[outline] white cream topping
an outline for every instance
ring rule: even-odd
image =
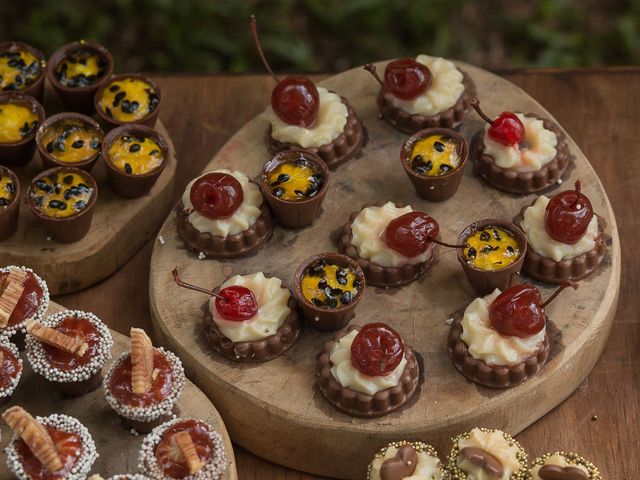
[[[564,456],[563,456],[558,453],[557,453],[546,458],[543,464],[534,466],[530,471],[533,480],[541,480],[541,479],[538,473],[542,466],[547,465],[554,465],[562,467],[566,467],[571,466],[576,468],[584,472],[589,478],[589,472],[587,468],[582,465],[578,464],[569,463]]]
[[[405,214],[414,211],[410,205],[400,209],[392,202],[388,202],[381,207],[367,207],[362,210],[353,221],[351,226],[352,232],[351,243],[357,250],[360,257],[384,267],[396,267],[424,262],[431,256],[431,249],[415,257],[407,257],[386,246],[381,237],[382,233],[391,221]]]
[[[527,117],[521,113],[515,115],[521,120],[525,128],[525,139],[520,145],[508,146],[495,141],[488,134],[489,124],[485,125],[484,141],[485,145],[485,153],[493,158],[496,165],[502,168],[514,170],[520,172],[530,172],[539,170],[553,160],[556,156],[557,137],[554,132],[543,127],[543,121],[533,117]]]
[[[378,392],[398,385],[407,363],[406,354],[402,359],[398,366],[390,373],[384,376],[371,376],[364,374],[354,367],[351,361],[351,345],[358,332],[357,330],[352,330],[335,343],[330,352],[330,360],[332,364],[331,371],[332,375],[338,382],[341,386],[366,394],[372,395]]]
[[[525,233],[529,247],[542,256],[549,258],[557,262],[564,260],[571,259],[594,249],[596,244],[596,239],[599,233],[597,216],[595,214],[590,222],[584,235],[574,244],[566,244],[553,239],[548,233],[546,229],[546,209],[549,199],[545,195],[541,195],[532,206],[528,207],[525,211],[522,223],[522,227]]]
[[[469,304],[465,311],[461,324],[463,330],[460,338],[467,344],[470,355],[475,359],[484,361],[488,365],[496,365],[505,366],[512,365],[522,362],[536,352],[540,343],[545,339],[546,326],[539,332],[532,336],[524,338],[513,336],[504,336],[492,328],[489,315],[489,306],[501,292],[498,288],[492,293],[482,298],[477,298]]]
[[[519,450],[515,443],[510,444],[504,437],[503,432],[499,431],[485,432],[475,427],[470,433],[470,437],[459,440],[459,450],[469,447],[478,448],[490,454],[500,461],[504,469],[503,476],[499,477],[490,476],[482,469],[478,466],[473,464],[459,454],[456,460],[457,465],[462,471],[466,473],[468,480],[509,480],[513,474],[519,470],[522,466],[517,458],[517,454]]]
[[[243,286],[252,291],[258,304],[258,310],[255,316],[248,320],[238,322],[226,320],[219,315],[215,307],[215,297],[211,298],[209,302],[209,310],[215,322],[222,333],[234,343],[261,340],[275,334],[277,330],[284,322],[291,311],[288,306],[290,294],[289,290],[283,287],[280,279],[273,277],[267,278],[262,271],[249,275],[236,275],[230,278],[221,285],[221,289],[232,286]]]
[[[266,115],[271,125],[271,136],[276,140],[285,143],[297,144],[304,148],[320,147],[330,143],[342,133],[347,122],[348,110],[340,96],[321,87],[317,87],[319,95],[319,111],[315,124],[310,128],[287,124],[276,115],[271,106],[267,108]]]
[[[263,198],[258,186],[251,182],[245,174],[239,171],[232,171],[225,169],[219,169],[211,172],[223,173],[232,175],[241,185],[243,192],[243,201],[231,217],[224,219],[210,219],[202,215],[195,210],[190,214],[188,218],[193,227],[202,233],[209,233],[215,236],[225,237],[243,232],[253,225],[260,215]],[[182,197],[182,201],[185,209],[189,209],[193,208],[190,197],[191,188],[195,181],[202,177],[198,177],[189,183],[186,187]]]
[[[425,451],[417,451],[417,464],[413,474],[402,479],[405,480],[443,480],[444,474],[440,466],[440,462],[438,458],[431,455]],[[390,446],[383,457],[373,459],[370,480],[381,480],[380,473],[381,466],[386,460],[394,458],[398,450],[398,447]]]
[[[455,105],[464,90],[463,79],[462,73],[458,70],[453,62],[443,58],[424,55],[418,55],[415,60],[420,63],[428,67],[432,75],[432,82],[429,88],[419,96],[410,100],[403,100],[390,93],[386,93],[385,97],[392,105],[410,114],[417,114],[427,116],[433,116]]]

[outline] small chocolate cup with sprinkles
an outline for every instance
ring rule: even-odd
[[[25,88],[20,88],[13,84],[10,88],[5,87],[3,91],[17,91],[26,95],[32,96],[40,102],[43,100],[46,60],[44,55],[41,51],[26,43],[18,41],[10,41],[6,42],[0,43],[0,55],[7,52],[13,52],[24,51],[30,53],[36,58],[39,65],[39,73],[33,81],[27,85],[21,85]]]
[[[141,124],[126,124],[109,131],[105,137],[103,144],[102,155],[109,177],[114,188],[121,196],[128,198],[136,198],[146,195],[151,189],[158,179],[168,163],[169,159],[172,154],[164,137],[151,127]],[[162,163],[147,173],[130,173],[116,166],[110,154],[110,149],[114,142],[124,136],[131,136],[134,140],[133,145],[139,145],[139,141],[149,138],[159,145],[162,155]]]
[[[25,125],[24,130],[24,135],[20,141],[9,143],[0,143],[0,164],[7,166],[20,166],[28,163],[33,157],[36,145],[35,139],[38,128],[45,120],[45,112],[43,107],[34,97],[18,92],[6,92],[0,94],[0,106],[3,104],[13,104],[25,106],[34,112],[37,117],[37,124]]]
[[[260,182],[260,186],[265,199],[279,223],[285,227],[294,228],[300,228],[310,225],[318,215],[328,189],[329,171],[328,165],[315,154],[302,150],[285,150],[277,154],[263,166]],[[320,181],[309,185],[305,192],[300,191],[300,197],[293,200],[285,200],[275,193],[280,187],[269,180],[271,173],[285,163],[292,163],[310,167],[314,171],[313,178]]]
[[[69,110],[89,114],[94,113],[94,97],[96,92],[109,78],[113,72],[114,64],[112,54],[103,46],[97,43],[80,40],[63,46],[53,53],[49,60],[46,70],[47,78],[57,93],[65,107]],[[87,77],[81,74],[82,82],[64,80],[60,73],[60,63],[76,52],[88,52],[97,56],[98,60],[99,74]]]
[[[0,337],[0,407],[8,403],[20,380],[23,369],[23,362],[19,355],[19,351],[16,345],[5,338]]]
[[[0,186],[2,185],[3,179],[7,178],[7,183],[2,187],[11,195],[11,199],[8,200],[0,195],[0,240],[4,240],[14,234],[17,228],[19,216],[20,198],[20,186],[19,181],[15,173],[8,168],[0,165]]]
[[[45,233],[53,239],[61,243],[72,243],[81,240],[88,232],[91,226],[92,219],[98,194],[98,187],[96,181],[89,173],[79,169],[70,167],[56,167],[43,172],[34,178],[27,193],[27,201],[31,210],[44,229]],[[73,172],[84,179],[87,185],[91,190],[90,196],[84,207],[80,210],[67,217],[54,217],[45,214],[37,204],[35,188],[36,182],[47,177],[51,178],[59,175],[68,174]]]
[[[458,190],[468,159],[468,146],[463,136],[459,133],[453,130],[445,128],[429,128],[420,131],[411,136],[403,143],[400,153],[400,161],[406,173],[419,196],[429,201],[436,202],[444,201],[452,197]],[[457,151],[459,155],[459,162],[458,166],[441,175],[423,175],[416,171],[412,167],[412,153],[416,143],[423,139],[435,135],[441,135],[453,139],[457,145]]]

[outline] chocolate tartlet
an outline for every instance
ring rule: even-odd
[[[420,372],[419,366],[413,351],[409,346],[405,345],[402,355],[406,361],[405,366],[396,385],[379,391],[373,394],[362,393],[351,388],[341,385],[332,372],[333,364],[330,357],[334,346],[344,337],[354,330],[358,332],[364,327],[352,324],[336,333],[333,339],[325,343],[323,350],[318,357],[316,373],[316,383],[319,390],[330,404],[338,410],[351,416],[369,418],[386,415],[401,408],[414,396],[418,389]]]
[[[0,68],[2,80],[0,80],[0,90],[5,91],[17,91],[33,97],[40,101],[43,99],[45,70],[46,63],[44,55],[41,51],[25,43],[17,41],[0,43]]]
[[[23,371],[23,363],[16,345],[15,345],[5,338],[0,338],[0,406],[4,405],[9,401],[19,382]]]
[[[161,89],[150,77],[139,74],[121,74],[112,76],[103,83],[96,93],[94,99],[94,107],[101,121],[107,124],[107,128],[113,128],[125,124],[136,123],[154,127],[157,120],[162,101]]]
[[[3,166],[0,166],[0,240],[4,240],[14,234],[17,228],[19,218],[20,196],[20,186],[18,178],[13,171]]]
[[[590,462],[579,455],[571,452],[559,451],[551,453],[547,453],[534,460],[526,478],[528,480],[604,480],[597,467]]]
[[[422,480],[444,480],[446,473],[435,449],[430,445],[420,442],[397,441],[391,443],[377,452],[373,460],[369,465],[366,480],[402,480],[406,478],[412,478]]]
[[[32,159],[36,146],[36,132],[45,119],[45,113],[43,107],[35,98],[19,92],[5,92],[0,94],[0,164],[8,166],[20,166],[26,164]]]

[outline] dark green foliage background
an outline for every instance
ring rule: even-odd
[[[556,66],[560,67],[640,64],[640,0],[616,1],[547,0],[525,1],[492,0],[480,1],[452,0],[284,0],[262,1],[200,0],[49,0],[0,0],[0,39],[21,39],[40,48],[48,55],[64,43],[81,38],[99,41],[114,52],[117,71],[230,72],[263,72],[248,32],[247,19],[251,12],[257,15],[265,49],[275,69],[279,71],[337,71],[374,60],[411,55],[422,52],[464,60],[490,68],[510,68],[528,66]]]

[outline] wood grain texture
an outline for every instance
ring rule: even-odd
[[[87,427],[94,440],[99,456],[92,469],[92,473],[99,473],[106,478],[118,474],[137,472],[138,453],[144,436],[131,434],[120,418],[106,403],[102,388],[81,397],[73,399],[62,398],[59,392],[42,377],[33,372],[23,353],[23,374],[19,384],[10,402],[3,409],[16,405],[20,405],[33,415],[47,416],[53,413],[62,413],[75,417]],[[221,480],[238,480],[232,445],[224,425],[217,411],[204,394],[192,383],[188,381],[178,404],[182,416],[196,418],[208,423],[221,434],[228,455],[229,467]],[[112,331],[114,341],[113,358],[117,358],[123,352],[130,348],[130,341],[128,337]],[[3,450],[14,435],[4,422],[0,422],[1,435],[0,446]],[[7,479],[12,476],[3,459],[0,463],[0,478]],[[47,314],[53,313],[66,309],[60,305],[52,303]]]
[[[409,286],[391,290],[368,288],[356,312],[355,323],[389,322],[424,359],[425,381],[416,401],[400,412],[375,420],[358,420],[335,411],[316,390],[314,376],[316,357],[330,335],[308,328],[287,355],[258,366],[240,366],[215,354],[202,338],[202,296],[174,286],[170,271],[176,264],[187,281],[208,287],[218,286],[231,275],[261,271],[280,278],[290,289],[297,264],[310,255],[335,249],[334,234],[347,219],[350,212],[362,205],[394,200],[427,211],[440,221],[442,238],[454,239],[467,224],[482,218],[511,218],[535,197],[521,197],[500,193],[467,171],[460,190],[451,201],[432,205],[416,196],[397,158],[404,136],[379,119],[375,98],[377,87],[360,68],[327,79],[323,84],[348,98],[369,130],[369,141],[362,156],[340,167],[332,176],[322,215],[311,227],[300,230],[277,229],[272,239],[254,256],[232,261],[201,261],[185,251],[175,229],[175,216],[170,216],[160,232],[167,244],[156,246],[152,257],[150,292],[152,315],[161,341],[180,354],[190,377],[218,406],[234,440],[256,454],[292,468],[334,477],[363,478],[370,458],[383,444],[400,439],[429,441],[443,452],[453,435],[479,425],[518,433],[564,400],[581,383],[598,358],[607,339],[617,301],[620,271],[620,248],[615,219],[597,176],[575,143],[569,139],[569,146],[577,161],[570,180],[580,179],[596,210],[604,217],[612,242],[605,262],[596,274],[582,282],[582,288],[559,299],[546,311],[552,320],[552,358],[544,370],[519,387],[503,392],[476,387],[456,372],[447,355],[446,338],[449,328],[445,320],[475,297],[452,250],[442,252],[429,273]],[[269,156],[264,139],[268,121],[259,115],[230,139],[205,169],[236,167],[255,179]],[[508,109],[550,116],[537,102],[505,80],[469,65],[462,65],[476,83],[485,110],[492,115]],[[463,126],[462,134],[468,139],[484,125],[475,115],[470,115]],[[261,435],[255,435],[255,424],[261,425]],[[545,297],[554,289],[545,288]]]

